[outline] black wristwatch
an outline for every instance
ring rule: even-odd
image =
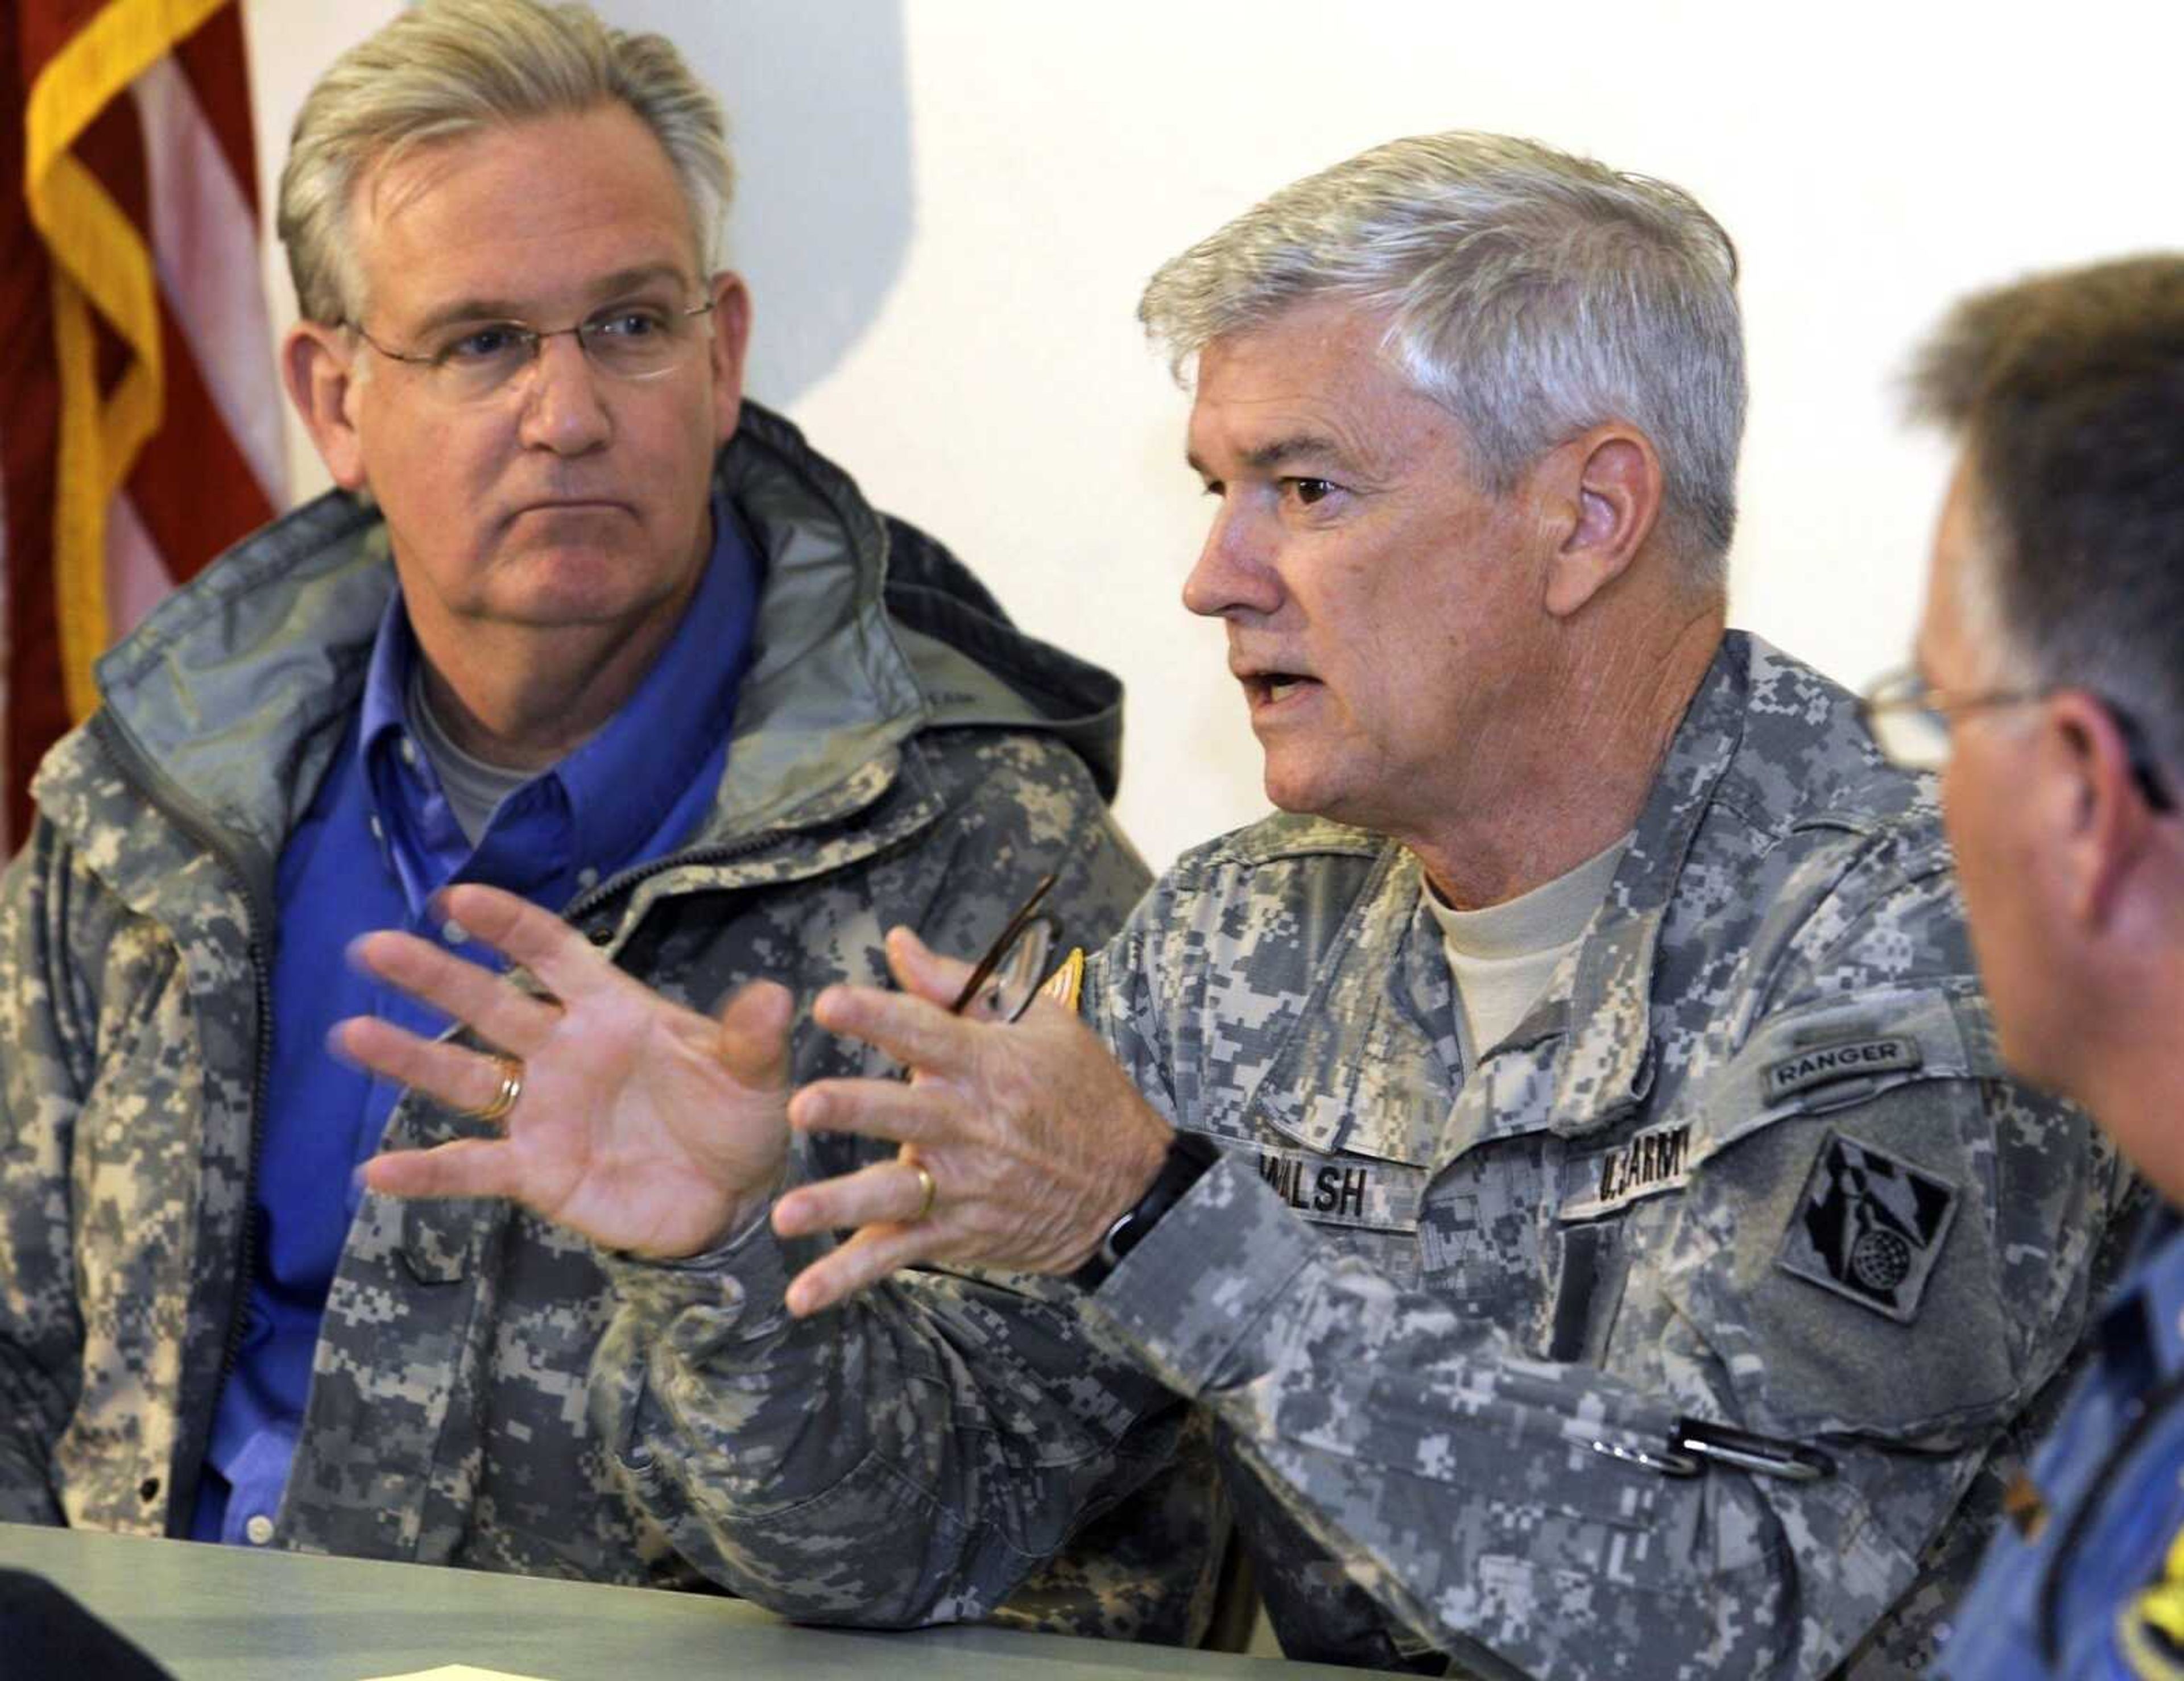
[[[1206,1135],[1179,1130],[1173,1136],[1160,1170],[1142,1197],[1112,1222],[1089,1259],[1069,1276],[1072,1283],[1086,1290],[1095,1289],[1128,1253],[1142,1242],[1159,1220],[1185,1195],[1201,1176],[1221,1160],[1221,1147]]]

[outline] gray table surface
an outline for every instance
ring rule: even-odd
[[[0,1564],[43,1574],[146,1650],[181,1681],[360,1681],[459,1663],[548,1681],[703,1681],[885,1677],[887,1681],[1016,1677],[1056,1681],[1113,1676],[1224,1678],[1357,1677],[1359,1670],[972,1628],[878,1634],[793,1626],[747,1603],[706,1595],[541,1580],[475,1572],[0,1524]]]

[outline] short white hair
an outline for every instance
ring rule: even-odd
[[[423,0],[340,57],[310,91],[297,118],[280,186],[278,223],[304,318],[326,324],[357,321],[366,303],[351,238],[352,200],[365,175],[414,149],[486,129],[621,103],[643,122],[664,148],[686,198],[700,264],[712,268],[733,184],[724,120],[718,102],[664,36],[613,30],[585,5],[541,3],[541,0]]]
[[[1722,226],[1683,189],[1518,138],[1459,131],[1398,139],[1287,186],[1160,268],[1146,287],[1138,314],[1178,373],[1212,340],[1263,326],[1298,303],[1333,297],[1387,317],[1386,349],[1406,378],[1463,427],[1484,490],[1504,494],[1546,450],[1595,425],[1618,419],[1644,431],[1660,457],[1665,478],[1663,531],[1699,585],[1722,588],[1736,517],[1736,473],[1747,402],[1736,248]]]

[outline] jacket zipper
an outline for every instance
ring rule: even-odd
[[[219,1395],[235,1367],[247,1329],[249,1284],[256,1266],[257,1227],[254,1211],[262,1142],[262,1122],[271,1060],[272,1006],[267,928],[271,921],[246,857],[212,821],[202,816],[166,776],[136,750],[102,707],[91,720],[90,734],[124,779],[226,868],[239,885],[245,915],[247,955],[253,977],[256,1030],[248,1123],[249,1135],[233,1277],[220,1366],[220,1384],[214,1389],[201,1418],[187,1419],[170,1472],[169,1535],[182,1534],[194,1506]]]

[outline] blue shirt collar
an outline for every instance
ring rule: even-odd
[[[756,551],[724,498],[713,502],[714,545],[698,587],[671,639],[628,699],[593,737],[505,799],[476,850],[492,854],[503,828],[552,810],[565,819],[549,845],[557,867],[574,879],[599,880],[682,838],[660,832],[668,813],[678,831],[688,827],[692,779],[727,738],[749,653],[762,571]],[[403,750],[411,737],[407,713],[408,684],[418,650],[398,586],[389,599],[371,650],[359,715],[359,738],[376,821],[415,908],[464,868],[472,857],[421,749]],[[525,892],[532,884],[503,880],[499,883]]]

